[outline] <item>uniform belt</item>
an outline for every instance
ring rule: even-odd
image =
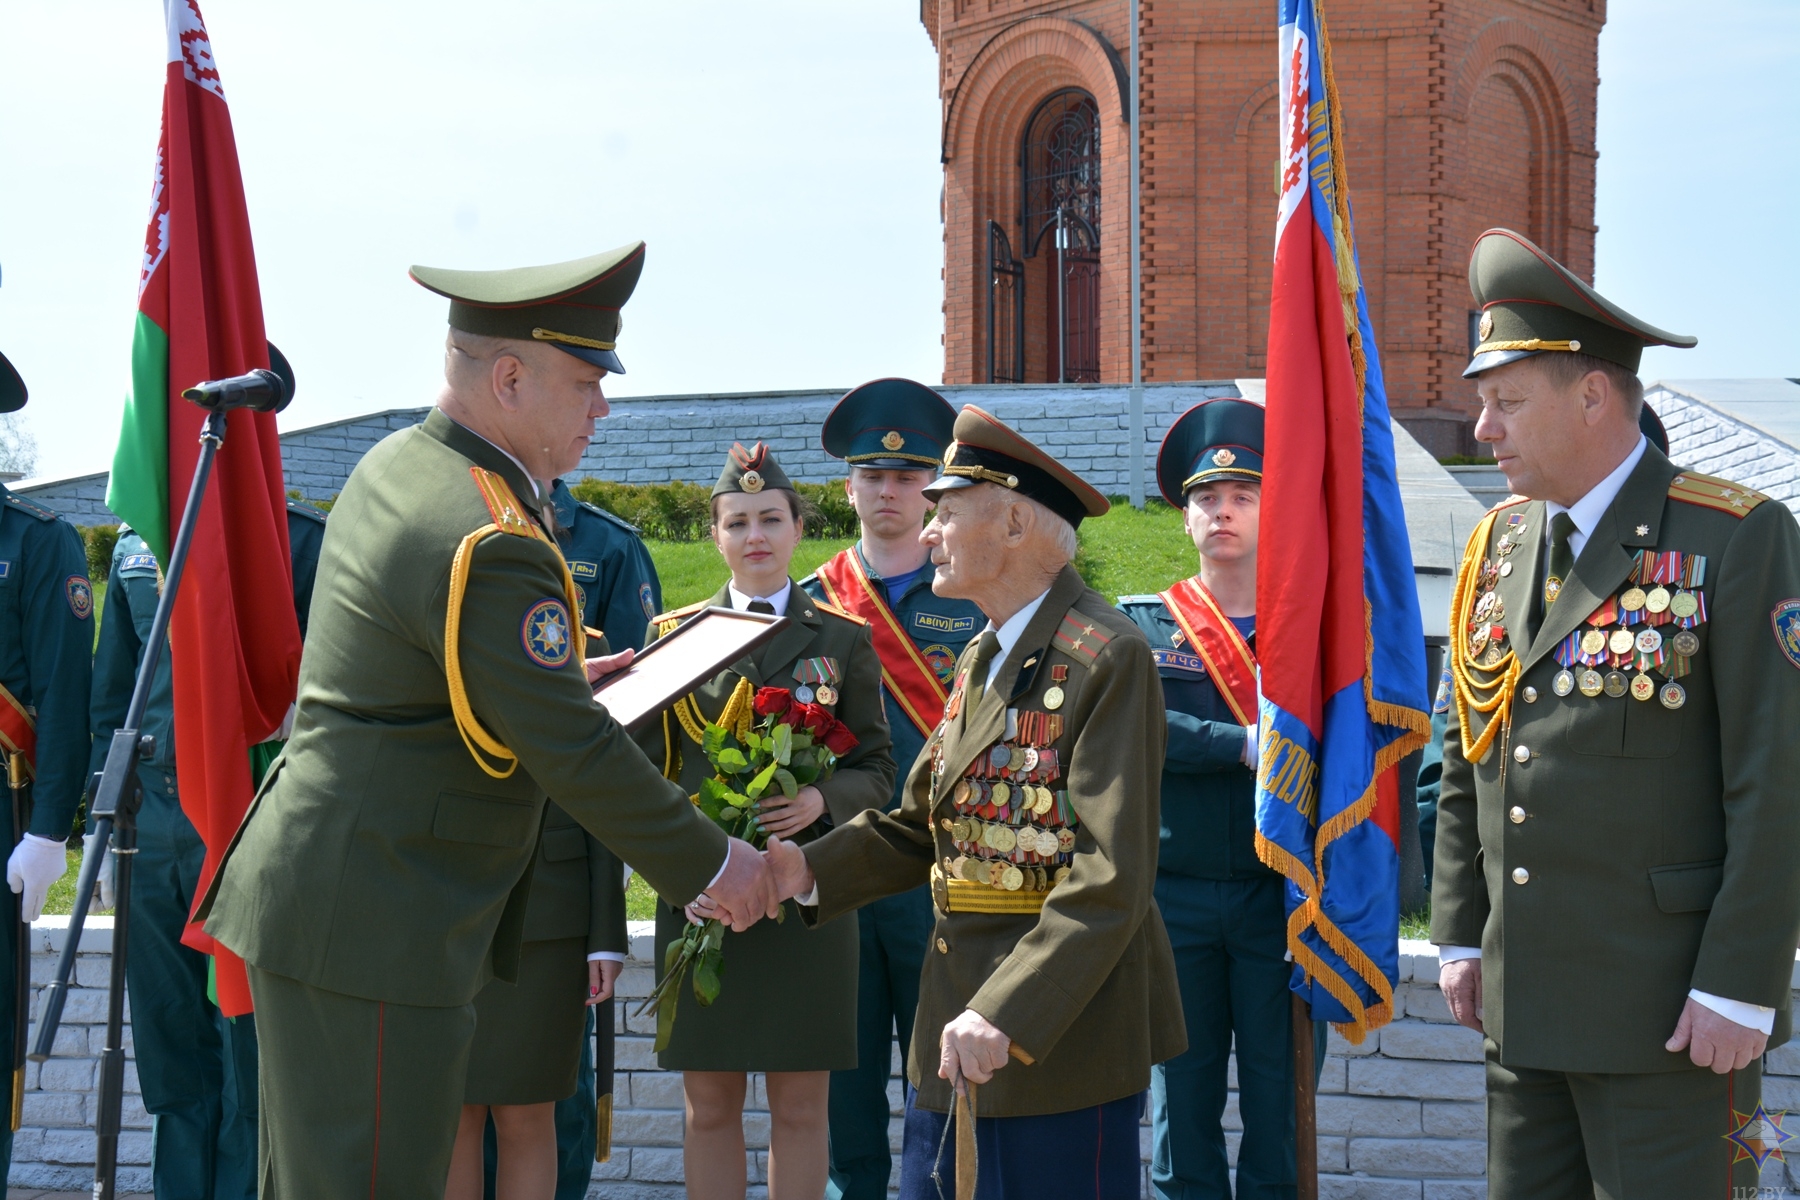
[[[933,868],[932,890],[935,906],[943,913],[1032,914],[1040,912],[1049,893],[1022,889],[1011,891],[961,879],[944,877],[941,868]]]

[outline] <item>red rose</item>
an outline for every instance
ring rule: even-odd
[[[794,713],[798,717],[797,725],[812,735],[817,742],[836,720],[828,710],[816,704],[800,704],[795,706]]]
[[[841,757],[857,746],[860,741],[846,724],[834,719],[832,724],[823,734],[821,740],[823,744],[834,756]]]
[[[764,687],[757,690],[753,699],[754,712],[760,716],[780,716],[788,712],[793,703],[792,693],[787,689]]]

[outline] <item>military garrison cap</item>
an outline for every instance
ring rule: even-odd
[[[22,378],[14,367],[4,355],[0,353],[0,413],[8,413],[16,411],[24,407],[28,398],[28,391]]]
[[[945,491],[992,483],[1042,503],[1077,528],[1084,517],[1104,515],[1110,506],[1106,498],[1084,480],[989,413],[973,405],[965,405],[956,418],[953,429],[954,439],[944,456],[941,474],[922,493],[934,503]]]
[[[957,413],[941,395],[927,386],[906,379],[889,378],[870,381],[846,393],[825,419],[821,436],[822,449],[854,466],[884,469],[936,467],[951,439]]]
[[[1188,490],[1200,484],[1218,480],[1261,482],[1263,474],[1264,406],[1242,399],[1222,398],[1200,402],[1178,418],[1168,431],[1159,450],[1156,467],[1158,487],[1164,498],[1176,508],[1185,507]]]
[[[712,497],[735,493],[756,494],[769,489],[796,490],[772,453],[764,443],[759,442],[747,450],[739,443],[734,443],[728,455],[721,475],[711,492]]]
[[[1476,240],[1468,270],[1471,294],[1482,310],[1478,330],[1481,339],[1463,376],[1468,377],[1541,352],[1577,352],[1615,363],[1636,373],[1645,344],[1689,348],[1698,344],[1695,337],[1666,332],[1639,320],[1599,294],[1528,239],[1509,229],[1490,229]]]
[[[477,335],[542,341],[614,374],[626,373],[615,349],[622,322],[621,310],[635,288],[643,267],[645,244],[639,241],[598,255],[557,264],[492,271],[451,270],[414,265],[409,273],[416,282],[451,301],[448,323],[453,328]]]

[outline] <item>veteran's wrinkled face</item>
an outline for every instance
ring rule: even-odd
[[[853,465],[845,482],[846,496],[856,511],[865,532],[878,539],[887,540],[918,534],[933,506],[921,493],[934,477],[934,472],[922,467],[914,469],[869,468]]]
[[[1591,458],[1608,433],[1602,426],[1614,417],[1607,409],[1620,403],[1601,372],[1591,372],[1563,387],[1547,374],[1533,356],[1483,372],[1476,380],[1482,408],[1474,430],[1476,440],[1488,446],[1514,494],[1569,505],[1580,499],[1596,481]]]
[[[1197,485],[1189,491],[1184,516],[1184,526],[1200,555],[1213,562],[1228,563],[1255,558],[1258,542],[1260,505],[1260,483],[1246,481],[1221,480]]]
[[[919,536],[930,549],[930,559],[936,570],[932,585],[935,594],[950,598],[970,599],[987,594],[1005,570],[1009,542],[1007,514],[1010,506],[996,485],[985,483],[972,487],[951,489],[940,494],[935,515]]]

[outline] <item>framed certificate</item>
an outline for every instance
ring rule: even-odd
[[[594,692],[595,699],[606,707],[614,719],[635,732],[691,689],[762,647],[789,623],[786,617],[743,612],[723,607],[709,607],[636,655],[628,669],[607,677]]]

